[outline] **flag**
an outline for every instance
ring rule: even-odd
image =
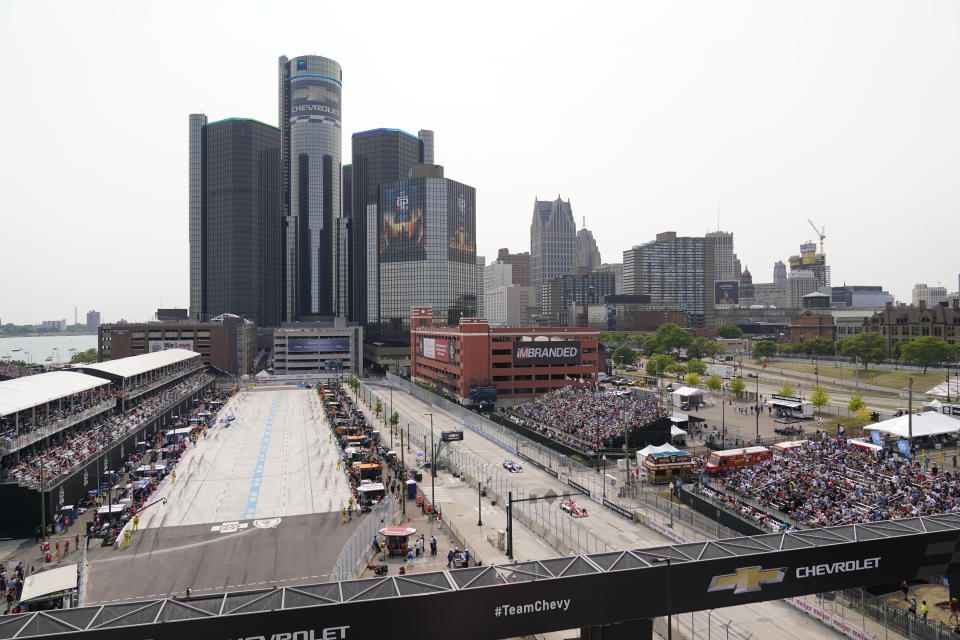
[[[883,442],[882,443],[882,438],[879,431],[873,430],[871,433],[872,440],[874,444],[878,446],[882,446]]]
[[[841,436],[845,434],[845,428],[843,425],[839,425],[838,428],[838,435],[842,435]]]
[[[905,439],[897,440],[897,446],[899,450],[903,455],[909,459],[912,457],[909,446],[909,441]]]

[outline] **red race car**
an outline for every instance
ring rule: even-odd
[[[583,517],[587,517],[588,514],[586,509],[579,507],[572,499],[564,499],[560,501],[560,509],[565,512],[576,518]]]

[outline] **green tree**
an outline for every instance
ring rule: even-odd
[[[812,355],[831,355],[834,353],[835,343],[828,338],[822,336],[809,339],[803,342],[802,345],[803,352]]]
[[[392,427],[396,427],[396,426],[399,422],[400,418],[398,412],[394,411],[390,417],[389,422]]]
[[[608,332],[598,332],[598,341],[601,343],[610,343],[615,341],[612,334]]]
[[[654,354],[648,359],[646,369],[648,375],[661,376],[667,373],[668,368],[677,363],[674,357],[667,354]]]
[[[742,330],[737,325],[729,324],[721,324],[716,327],[716,331],[720,337],[728,339],[735,339],[742,338],[744,334]]]
[[[746,387],[745,382],[739,377],[734,379],[729,383],[728,387],[730,391],[738,396],[743,393]]]
[[[706,385],[711,391],[715,393],[722,388],[723,384],[721,377],[715,374],[709,377],[706,381]]]
[[[846,407],[851,411],[855,413],[862,409],[866,408],[866,403],[863,398],[861,394],[853,394],[850,399]]]
[[[692,334],[673,323],[665,323],[658,328],[656,333],[653,337],[655,341],[651,346],[655,345],[654,352],[674,353],[688,346],[691,342],[693,338]],[[647,340],[644,340],[644,346],[647,347]]]
[[[930,365],[939,365],[945,362],[951,362],[956,356],[954,349],[948,342],[928,336],[923,336],[911,340],[901,345],[900,360],[922,367],[925,374]]]
[[[352,376],[348,379],[348,385],[356,392],[359,386],[359,382],[356,377]]]
[[[690,373],[705,374],[707,370],[707,365],[698,360],[694,359],[690,359],[687,363],[687,372]]]
[[[788,382],[784,382],[778,391],[778,395],[785,396],[794,396],[794,391],[792,387]]]
[[[382,402],[378,397],[376,403],[374,410],[377,417],[379,417],[380,414],[383,410]]]
[[[92,348],[82,352],[75,352],[72,356],[70,362],[71,364],[80,363],[90,363],[97,362],[98,356],[96,348]]]
[[[850,338],[841,338],[838,345],[841,353],[852,361],[860,360],[865,371],[869,362],[881,362],[886,356],[886,346],[884,338],[876,332],[864,332]]]
[[[769,357],[774,356],[777,352],[777,343],[770,340],[760,340],[754,346],[753,351],[753,355],[755,358],[764,357]]]
[[[612,357],[614,364],[621,366],[632,365],[637,360],[637,352],[627,345],[620,345],[614,351]]]
[[[693,339],[687,348],[687,357],[700,359],[707,358],[715,358],[718,354],[723,352],[724,348],[717,341],[703,337],[698,337]]]
[[[822,386],[816,386],[813,393],[810,398],[811,401],[818,411],[822,410],[823,407],[826,406],[829,401],[829,396]]]
[[[793,355],[803,353],[803,348],[802,344],[798,343],[789,343],[780,345],[780,354]]]
[[[688,386],[694,387],[698,386],[701,382],[700,375],[694,372],[686,374],[685,381]]]
[[[871,417],[872,413],[867,407],[861,407],[855,411],[855,416],[862,425],[869,421]]]
[[[641,351],[648,356],[652,355],[658,352],[658,342],[656,336],[651,334],[645,337],[640,344]]]
[[[675,363],[668,366],[665,370],[668,373],[674,375],[679,379],[682,379],[688,372],[686,365],[679,363]]]

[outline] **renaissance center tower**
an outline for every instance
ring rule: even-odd
[[[338,264],[336,231],[341,214],[341,103],[342,71],[339,63],[324,57],[311,55],[288,59],[285,55],[279,58],[279,117],[283,171],[284,248],[283,253],[283,320],[292,321],[333,316],[337,307],[336,269]]]

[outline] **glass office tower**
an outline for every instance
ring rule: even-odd
[[[284,254],[283,277],[284,320],[291,321],[333,316],[336,310],[337,227],[341,216],[341,101],[342,71],[338,62],[319,56],[303,56],[290,59],[282,55],[279,60],[279,115],[283,162]]]

